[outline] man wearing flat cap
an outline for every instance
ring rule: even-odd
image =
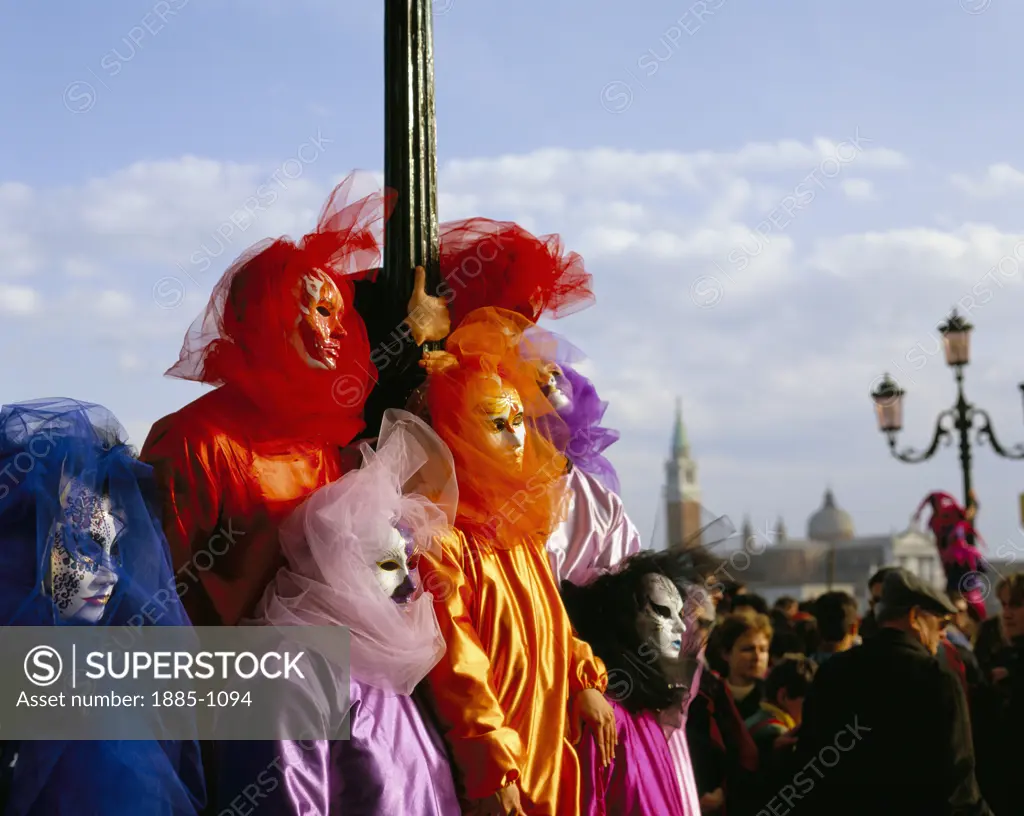
[[[836,655],[820,668],[805,702],[792,784],[784,786],[759,814],[836,814],[868,814],[880,816],[993,816],[976,785],[970,720],[964,690],[958,678],[935,659],[946,627],[957,610],[947,597],[901,568],[886,575],[875,614],[880,629],[863,645]]]

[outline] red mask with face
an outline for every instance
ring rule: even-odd
[[[320,269],[302,277],[295,293],[299,308],[295,332],[292,337],[292,344],[302,361],[310,368],[333,371],[337,368],[343,340],[348,334],[344,326],[346,304],[339,288],[330,275]]]

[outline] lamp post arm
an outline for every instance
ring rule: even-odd
[[[978,444],[990,444],[993,451],[1003,458],[1015,460],[1024,460],[1024,442],[1009,448],[1004,447],[997,439],[988,413],[982,409],[972,408],[973,416],[980,418],[981,422],[976,431],[976,437]]]
[[[887,431],[888,444],[892,455],[899,460],[908,463],[919,463],[930,459],[942,443],[948,445],[953,441],[952,430],[948,424],[951,420],[954,425],[956,417],[954,409],[947,409],[938,415],[933,437],[929,446],[925,451],[919,451],[913,448],[906,448],[901,451],[897,449],[897,431]]]

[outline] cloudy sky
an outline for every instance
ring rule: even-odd
[[[669,2],[435,0],[441,218],[475,215],[515,219],[539,233],[557,232],[584,257],[596,280],[597,306],[552,326],[583,348],[622,440],[612,451],[628,508],[644,535],[665,532],[657,513],[676,395],[681,397],[708,507],[770,530],[780,513],[799,536],[829,484],[864,535],[901,528],[926,491],[961,489],[956,453],[946,448],[929,464],[910,466],[892,460],[876,427],[868,394],[886,369],[908,390],[905,444],[927,445],[937,413],[953,401],[953,381],[940,353],[936,325],[957,302],[977,326],[967,395],[989,411],[1004,444],[1024,439],[1019,381],[1024,380],[1024,243],[1024,161],[1019,104],[1019,38],[1024,6],[1007,0],[865,0],[853,5],[794,0],[781,7],[756,0]],[[6,346],[0,401],[63,395],[106,403],[141,444],[152,421],[199,395],[199,386],[161,378],[221,271],[238,252],[262,237],[306,232],[331,185],[353,168],[382,169],[382,3],[369,0],[111,0],[99,5],[58,1],[0,6],[0,10],[0,243],[0,333]],[[1024,487],[1024,466],[978,449],[975,474],[990,553],[1024,555],[1017,496]],[[274,205],[232,229],[229,220],[263,184],[276,189]]]

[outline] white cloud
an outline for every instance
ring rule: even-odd
[[[142,371],[145,367],[143,362],[139,356],[130,352],[123,352],[118,359],[118,366],[121,371],[128,372],[133,372]]]
[[[73,257],[69,257],[62,263],[62,270],[65,275],[72,278],[94,278],[100,274],[100,270],[95,262],[81,258]]]
[[[105,317],[114,317],[129,314],[133,309],[133,303],[132,298],[123,292],[111,290],[104,290],[97,295],[92,305],[98,314]]]
[[[33,199],[33,191],[31,187],[22,183],[16,182],[0,182],[0,206],[6,211],[19,207],[25,207],[30,205]]]
[[[440,182],[445,189],[455,188],[535,190],[598,194],[611,190],[662,197],[674,193],[707,191],[710,184],[719,187],[723,178],[732,179],[731,184],[743,184],[742,175],[777,173],[791,174],[793,184],[800,180],[799,173],[823,169],[827,179],[835,176],[830,172],[836,164],[876,170],[900,170],[909,167],[909,161],[898,151],[872,146],[872,141],[857,133],[844,140],[817,139],[808,145],[792,140],[747,145],[733,152],[700,151],[691,153],[669,151],[643,152],[605,148],[574,150],[555,148],[540,149],[527,154],[453,161],[441,169]]]
[[[41,253],[35,246],[31,238],[27,234],[16,232],[3,232],[0,222],[0,275],[7,278],[29,276],[38,272],[43,264]]]
[[[1004,234],[991,225],[969,223],[947,232],[930,228],[897,229],[845,236],[820,242],[809,258],[810,265],[839,276],[877,282],[882,269],[894,270],[904,269],[904,276],[913,272],[924,275],[934,284],[951,286],[958,296],[970,294],[976,286],[983,289],[987,281],[991,289],[1019,288],[1024,278],[1024,234]],[[895,287],[897,281],[891,281],[889,285]]]
[[[28,287],[0,284],[0,311],[8,314],[25,315],[33,313],[38,305],[38,296],[36,291]]]
[[[951,183],[956,187],[970,196],[977,198],[994,198],[1018,194],[1024,190],[1024,173],[1005,163],[997,163],[989,166],[982,177],[976,178],[963,174],[955,174],[950,177]]]
[[[873,183],[867,179],[857,178],[849,178],[843,180],[840,185],[843,192],[849,199],[856,201],[871,201],[875,196]]]

